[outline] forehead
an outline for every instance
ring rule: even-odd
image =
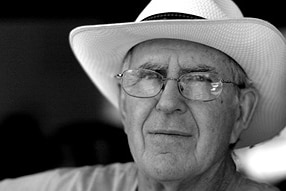
[[[155,39],[143,42],[135,46],[132,51],[131,65],[129,66],[132,68],[138,68],[143,65],[156,65],[159,67],[169,68],[170,65],[174,65],[180,68],[204,67],[208,67],[215,68],[216,72],[222,74],[229,71],[230,66],[231,58],[222,52],[218,50],[205,45],[189,41],[173,39]]]

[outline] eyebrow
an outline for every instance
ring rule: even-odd
[[[217,74],[219,73],[216,70],[216,68],[208,65],[203,64],[199,64],[199,65],[193,67],[189,67],[181,68],[179,72],[179,76],[189,73],[200,72],[207,72]],[[148,69],[156,71],[159,71],[161,73],[167,73],[168,67],[167,65],[164,65],[153,63],[148,62],[138,67],[144,69]]]
[[[144,69],[157,70],[167,70],[168,68],[168,66],[154,63],[152,63],[148,62],[144,64],[139,67],[140,68]]]
[[[199,64],[201,65],[198,65],[194,67],[190,67],[182,68],[179,73],[179,76],[189,73],[200,72],[207,72],[217,74],[219,73],[217,72],[215,67],[210,66],[203,64]]]

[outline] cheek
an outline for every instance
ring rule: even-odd
[[[144,123],[148,117],[154,106],[154,103],[150,100],[152,99],[141,99],[129,97],[126,101],[126,106],[127,110],[126,112],[125,127],[125,131],[128,137],[128,140],[130,148],[132,154],[135,159],[143,154],[145,147],[145,142],[142,129]]]
[[[153,105],[150,99],[142,99],[130,97],[127,99],[126,100],[126,111],[127,109],[126,116],[126,122],[125,124],[128,131],[133,131],[138,132],[141,128],[144,122],[148,116],[151,111],[153,107]]]
[[[234,121],[234,109],[225,105],[226,103],[221,102],[221,100],[217,100],[216,102],[210,103],[206,105],[202,105],[202,106],[196,109],[198,110],[194,112],[197,119],[199,135],[198,139],[197,148],[198,156],[205,157],[206,155],[215,154],[217,155],[219,152],[223,152],[227,150],[229,145],[230,136]]]

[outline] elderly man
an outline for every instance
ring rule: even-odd
[[[0,183],[0,190],[61,191],[75,190],[84,191],[107,190],[134,191],[160,190],[169,191],[183,190],[202,191],[248,191],[257,190],[264,191],[279,190],[272,186],[250,180],[243,176],[237,171],[231,155],[233,149],[253,145],[269,139],[278,133],[286,124],[285,84],[286,80],[285,73],[286,43],[280,32],[272,25],[262,20],[244,17],[237,6],[231,0],[152,0],[137,18],[136,22],[115,24],[78,27],[71,32],[70,41],[73,52],[85,71],[100,90],[120,112],[134,162],[123,164],[118,163],[105,166],[94,166],[78,168],[53,170],[12,180],[6,180]]]

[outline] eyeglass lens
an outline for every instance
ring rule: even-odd
[[[222,90],[222,85],[221,80],[216,77],[215,75],[207,73],[199,72],[194,73],[190,73],[183,75],[177,80],[178,84],[178,88],[183,97],[192,100],[196,100],[207,101],[215,99],[219,96]],[[154,71],[146,69],[141,69],[137,70],[126,70],[123,74],[122,82],[122,86],[125,92],[130,95],[136,97],[144,98],[153,97],[159,94],[167,80],[170,80],[167,78],[165,78],[160,74]]]

